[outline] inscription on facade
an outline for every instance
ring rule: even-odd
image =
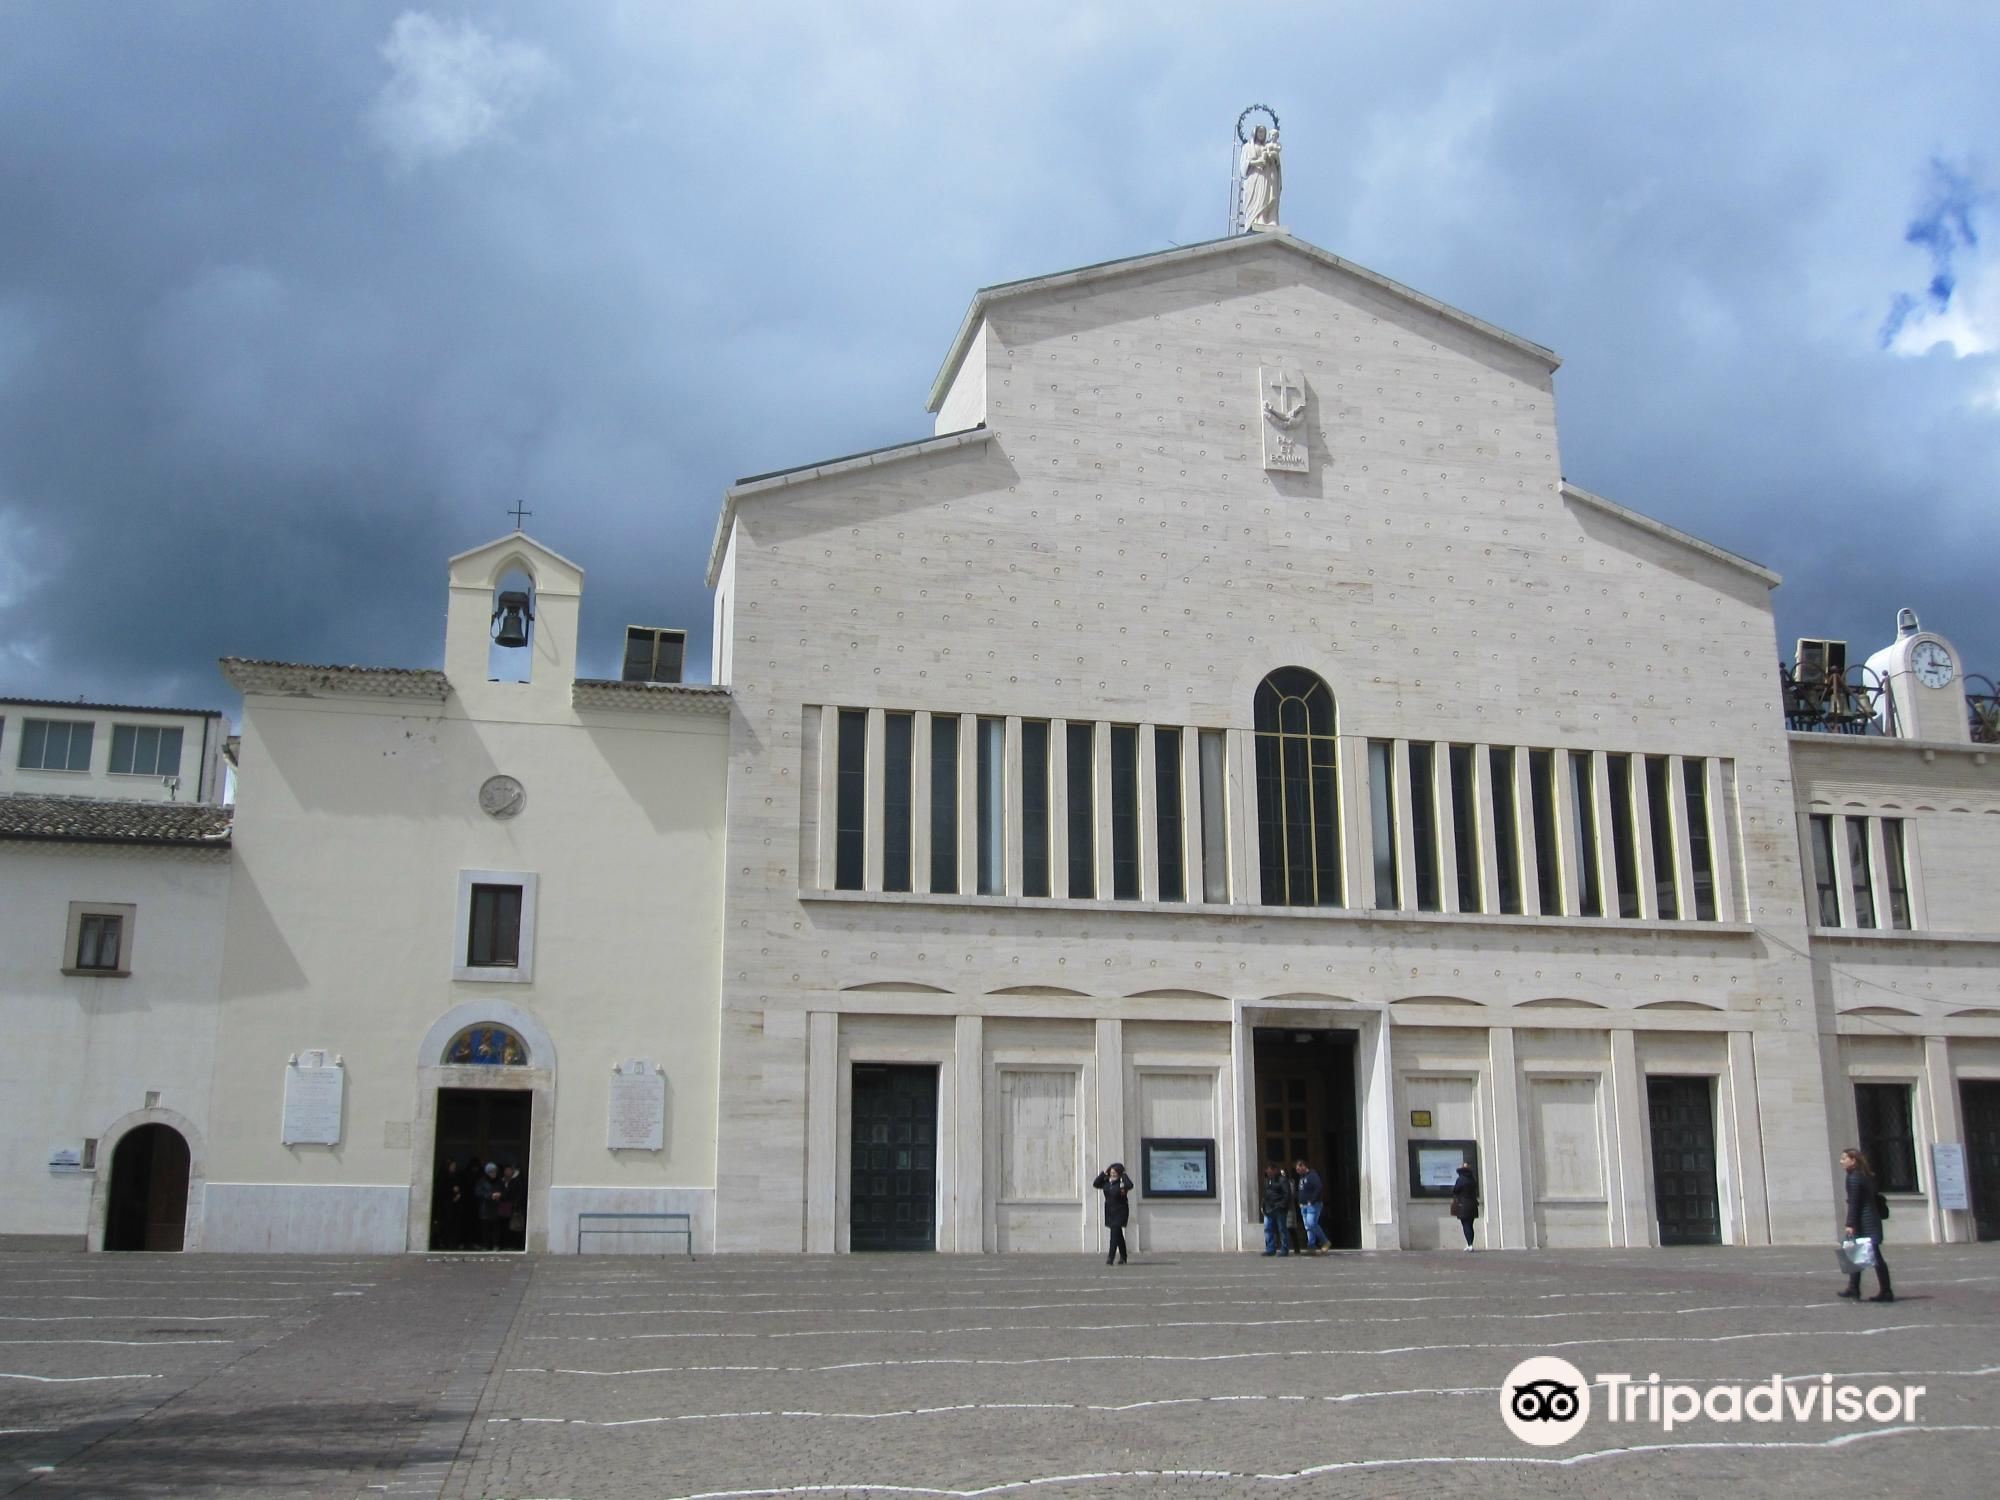
[[[1258,398],[1262,436],[1263,465],[1266,470],[1302,473],[1309,472],[1306,411],[1307,394],[1302,371],[1260,366],[1258,374]]]
[[[286,1066],[281,1138],[283,1144],[338,1145],[341,1139],[345,1073],[343,1061],[318,1048],[297,1053]]]
[[[648,1060],[641,1058],[618,1065],[614,1070],[609,1093],[607,1145],[610,1150],[660,1151],[663,1147],[664,1139],[666,1082],[662,1071]]]

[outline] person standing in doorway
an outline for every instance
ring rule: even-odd
[[[481,1199],[480,1186],[483,1180],[483,1164],[477,1153],[468,1155],[460,1167],[458,1178],[459,1191],[456,1212],[455,1249],[472,1250],[480,1247],[481,1220],[479,1211]]]
[[[1114,1162],[1094,1178],[1093,1187],[1104,1194],[1104,1221],[1110,1233],[1106,1264],[1128,1264],[1128,1257],[1125,1230],[1129,1220],[1129,1198],[1133,1185],[1122,1163]]]
[[[495,1162],[487,1162],[475,1182],[475,1191],[478,1202],[479,1242],[480,1248],[491,1251],[499,1249],[507,1218],[505,1195],[499,1176],[499,1165]]]
[[[1845,1192],[1846,1202],[1844,1239],[1865,1240],[1871,1245],[1878,1289],[1870,1301],[1887,1304],[1894,1301],[1889,1268],[1883,1250],[1883,1203],[1872,1168],[1865,1155],[1855,1148],[1846,1148],[1841,1152],[1840,1163],[1845,1173]],[[1859,1301],[1862,1276],[1860,1268],[1851,1271],[1848,1285],[1839,1296]]]
[[[1261,1190],[1260,1205],[1265,1231],[1265,1256],[1290,1254],[1290,1237],[1289,1218],[1295,1206],[1295,1194],[1290,1180],[1279,1165],[1273,1163],[1266,1166]]]
[[[1475,1174],[1471,1165],[1463,1163],[1458,1167],[1450,1201],[1450,1214],[1460,1222],[1463,1231],[1465,1250],[1474,1250],[1474,1223],[1480,1213],[1480,1197]]]
[[[500,1177],[503,1207],[503,1246],[511,1251],[525,1248],[525,1181],[517,1165],[509,1161],[502,1169]]]
[[[1332,1250],[1330,1239],[1322,1227],[1321,1220],[1324,1204],[1324,1187],[1322,1177],[1302,1159],[1295,1163],[1295,1190],[1303,1231],[1302,1254],[1325,1254]]]

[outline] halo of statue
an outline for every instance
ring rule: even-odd
[[[1248,144],[1249,138],[1245,131],[1245,123],[1253,113],[1262,112],[1269,119],[1271,132],[1276,133],[1279,129],[1279,120],[1274,110],[1263,104],[1253,104],[1241,112],[1236,123],[1235,132],[1239,145]]]

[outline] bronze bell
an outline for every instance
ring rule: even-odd
[[[503,647],[517,648],[528,645],[533,616],[530,594],[520,591],[507,591],[500,594],[493,617],[496,627],[494,634],[495,643]]]

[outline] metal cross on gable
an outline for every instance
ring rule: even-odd
[[[517,501],[516,506],[506,512],[514,517],[516,531],[523,530],[521,523],[523,518],[535,514],[530,510],[524,509],[522,503]]]

